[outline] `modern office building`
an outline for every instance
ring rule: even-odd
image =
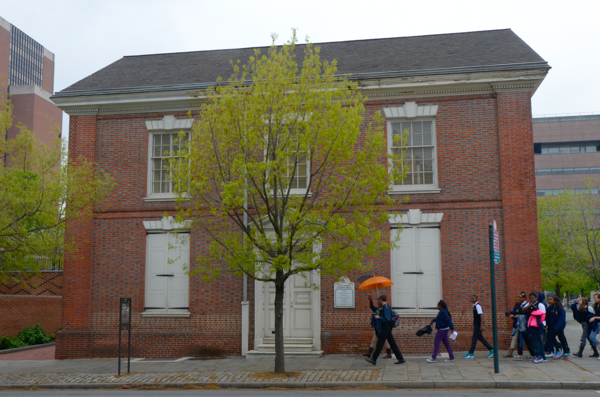
[[[574,189],[583,193],[587,188],[586,180],[591,177],[600,180],[600,114],[587,115],[546,117],[533,118],[533,129],[535,160],[536,184],[537,195],[541,196],[561,193],[566,189]],[[592,188],[593,195],[600,193],[597,185]]]
[[[50,131],[58,125],[59,133],[62,123],[62,111],[56,107],[50,98],[54,90],[54,54],[49,51],[36,41],[0,16],[0,89],[4,94],[9,93],[13,107],[13,126],[7,133],[7,140],[15,136],[18,132],[17,123],[21,123],[36,133],[37,138],[44,142],[50,142],[53,136]]]

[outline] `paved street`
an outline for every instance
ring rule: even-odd
[[[486,389],[464,390],[422,390],[414,389],[398,390],[376,389],[369,388],[356,390],[349,389],[339,390],[260,390],[238,389],[209,390],[197,389],[192,390],[178,389],[162,389],[152,390],[149,395],[159,397],[185,397],[189,396],[212,397],[263,397],[296,396],[317,397],[321,396],[334,397],[361,397],[367,396],[389,397],[395,396],[418,397],[438,396],[451,397],[474,397],[478,396],[501,397],[515,397],[515,390],[494,390]],[[138,396],[149,390],[68,390],[2,391],[2,397],[78,397],[82,396],[96,397],[107,396],[111,397]],[[518,390],[518,397],[564,397],[565,392],[560,390]],[[598,397],[598,391],[581,391],[571,390],[568,395],[575,397]]]

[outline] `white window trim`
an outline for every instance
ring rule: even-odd
[[[148,202],[157,201],[175,201],[177,196],[173,193],[152,193],[152,166],[153,134],[160,133],[171,133],[183,130],[191,130],[193,119],[177,119],[172,115],[165,115],[162,120],[151,120],[145,121],[148,132],[148,148],[147,171],[147,195],[143,200]]]
[[[422,213],[420,209],[409,209],[406,214],[390,214],[388,218],[391,228],[399,228],[404,226],[408,226],[412,227],[421,225],[424,226],[435,226],[439,227],[441,223],[444,213]],[[430,310],[410,311],[396,310],[399,317],[411,318],[420,317],[431,317],[437,315],[438,311],[436,310]],[[441,273],[440,275],[443,282],[443,276]],[[393,278],[392,274],[389,275]]]
[[[192,224],[191,221],[185,221],[181,223],[176,222],[173,217],[166,216],[161,219],[153,221],[143,221],[143,225],[147,233],[165,233],[177,230],[181,232],[189,232]],[[184,309],[146,309],[140,315],[145,318],[160,317],[182,317],[187,318],[191,317],[191,311]]]
[[[432,131],[433,153],[433,184],[421,185],[392,185],[387,194],[411,194],[438,193],[442,192],[438,182],[437,153],[437,138],[436,121],[435,117],[438,109],[438,105],[433,105],[419,106],[414,102],[406,102],[403,106],[391,108],[382,108],[387,119],[387,136],[388,154],[392,151],[393,138],[392,123],[402,121],[433,121]]]

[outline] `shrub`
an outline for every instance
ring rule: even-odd
[[[37,324],[33,327],[27,328],[19,333],[16,337],[5,336],[0,338],[0,350],[18,348],[51,342],[55,340],[55,334],[46,334],[40,324]]]

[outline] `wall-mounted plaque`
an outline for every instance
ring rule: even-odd
[[[334,284],[334,308],[355,308],[355,284],[352,282],[338,282]]]

